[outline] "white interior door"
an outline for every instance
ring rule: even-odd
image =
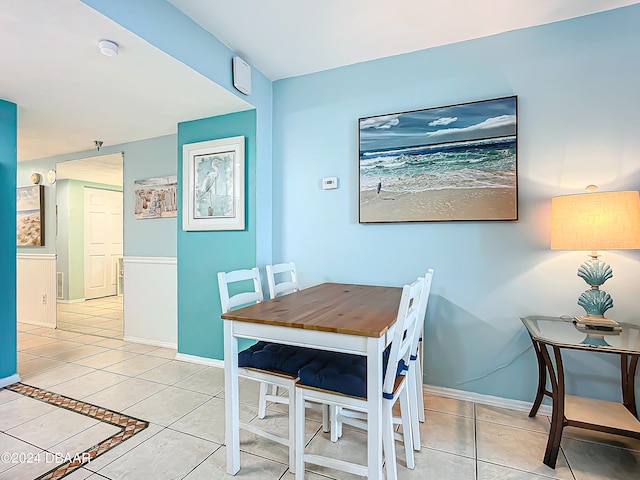
[[[84,281],[85,299],[89,299],[113,295],[117,294],[117,270],[116,265],[123,252],[123,209],[122,192],[85,187],[84,192]]]

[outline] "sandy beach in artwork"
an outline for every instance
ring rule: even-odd
[[[360,192],[360,223],[375,222],[440,221],[463,220],[514,220],[516,216],[516,197],[513,188],[453,188],[412,192],[392,192],[381,190],[379,194],[374,190],[365,190]]]

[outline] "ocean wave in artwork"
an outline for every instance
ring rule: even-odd
[[[406,148],[362,153],[360,161],[360,190],[382,189],[392,192],[416,192],[430,190],[464,188],[514,188],[516,180],[516,136],[496,138],[451,144],[409,147]]]

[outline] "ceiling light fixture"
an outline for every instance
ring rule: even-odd
[[[112,41],[108,40],[101,40],[99,43],[99,49],[102,54],[106,56],[113,57],[118,55],[118,44]]]

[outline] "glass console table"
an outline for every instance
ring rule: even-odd
[[[564,426],[571,426],[600,431],[640,439],[640,422],[638,418],[635,395],[635,375],[640,357],[640,326],[628,324],[621,324],[622,330],[618,332],[586,330],[573,324],[571,318],[528,316],[521,319],[529,334],[537,357],[539,378],[536,397],[529,415],[535,417],[545,395],[552,399],[552,412],[550,432],[543,462],[550,467],[555,468]],[[606,354],[612,354],[620,356],[621,370],[622,403],[611,402],[566,395],[565,390],[564,373],[561,349],[581,350]],[[547,380],[549,380],[551,390],[547,390]]]

